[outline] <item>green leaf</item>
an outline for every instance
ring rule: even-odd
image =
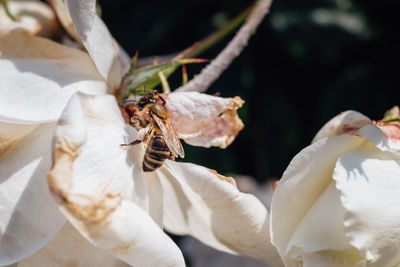
[[[167,77],[173,73],[177,68],[183,64],[197,63],[206,62],[202,59],[177,59],[169,62],[159,64],[155,64],[136,69],[128,73],[124,79],[122,87],[122,91],[129,92],[134,95],[138,95],[143,94],[145,83],[147,89],[152,89],[161,83],[159,72],[162,72],[165,77]]]

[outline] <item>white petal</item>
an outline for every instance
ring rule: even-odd
[[[383,152],[371,146],[363,146],[341,157],[336,166],[334,174],[334,178],[341,193],[341,200],[346,210],[345,215],[345,227],[346,235],[352,245],[359,249],[365,258],[369,260],[368,266],[393,266],[400,263],[400,254],[399,250],[400,228],[399,224],[400,216],[398,187],[400,187],[400,160],[399,155],[389,152]]]
[[[7,149],[0,156],[0,265],[12,263],[22,259],[38,250],[42,247],[53,237],[66,219],[59,212],[56,205],[51,196],[46,182],[45,175],[50,168],[51,162],[50,156],[51,146],[51,138],[53,134],[54,124],[44,124],[32,128],[14,127],[13,132],[18,133],[18,130],[23,128],[19,138],[7,146]]]
[[[67,8],[63,0],[48,0],[51,5],[54,9],[57,15],[57,17],[60,21],[62,25],[71,37],[75,39],[75,41],[79,42],[82,46],[83,48],[83,44],[81,42],[79,34],[77,32],[70,16]]]
[[[281,262],[274,247],[270,244],[269,231],[269,215],[266,209],[257,198],[252,195],[242,193],[238,191],[232,178],[218,175],[215,171],[193,164],[168,161],[157,171],[164,191],[164,225],[167,230],[177,234],[189,234],[210,246],[223,251],[236,254],[241,254],[253,257],[261,261],[274,265],[280,265]]]
[[[369,118],[358,112],[350,110],[351,111],[346,111],[336,116],[325,124],[319,131],[314,138],[312,142],[313,143],[320,139],[325,137],[343,134],[352,134],[364,125],[367,124],[372,124],[372,122]]]
[[[366,260],[359,259],[359,255],[357,255],[357,251],[353,250],[349,250],[343,253],[339,253],[335,251],[326,251],[318,253],[307,253],[303,254],[302,259],[302,267],[313,267],[317,266],[332,267],[366,267]]]
[[[0,36],[0,78],[1,82],[0,89],[0,120],[17,123],[30,123],[49,122],[57,120],[69,98],[74,92],[79,91],[90,93],[106,93],[107,86],[98,73],[87,54],[81,51],[63,46],[48,40],[33,36],[23,32],[13,32]]]
[[[355,136],[334,136],[322,139],[304,149],[297,155],[293,159],[284,173],[273,196],[271,208],[271,228],[272,242],[277,248],[281,256],[285,256],[290,240],[295,232],[297,227],[309,210],[320,197],[332,181],[332,173],[336,162],[340,155],[366,142],[365,140]]]
[[[244,101],[238,97],[232,98],[224,98],[202,94],[195,92],[183,92],[181,93],[173,93],[166,95],[166,106],[171,116],[171,122],[180,138],[184,138],[186,142],[193,145],[206,147],[217,146],[224,148],[228,146],[235,138],[239,131],[243,129],[243,124],[237,114],[236,110],[241,107]]]
[[[66,1],[70,16],[81,39],[102,77],[107,80],[107,81],[113,93],[118,87],[122,78],[122,71],[118,45],[113,39],[106,26],[102,20],[96,15],[96,1],[92,0],[83,1],[75,0],[66,0]]]
[[[69,146],[76,154],[73,159],[73,175],[70,184],[64,184],[67,180],[61,176],[70,174],[57,174],[57,186],[63,185],[61,189],[67,191],[71,194],[81,194],[89,196],[95,199],[100,199],[109,193],[120,194],[124,198],[134,200],[145,208],[146,185],[146,176],[141,170],[143,148],[139,145],[127,148],[119,146],[134,139],[137,131],[125,123],[114,97],[109,95],[93,96],[79,94],[72,97],[61,117],[56,132],[56,145],[54,157],[55,162],[61,160]],[[63,171],[72,172],[60,161],[59,164]]]
[[[87,267],[94,266],[121,267],[128,267],[131,266],[117,259],[106,251],[96,247],[90,243],[84,238],[81,235],[70,223],[66,223],[52,240],[43,248],[40,251],[19,263],[17,267],[30,267],[34,266],[47,267],[57,267],[78,266]]]
[[[333,180],[311,208],[307,212],[297,227],[290,240],[287,251],[295,247],[299,248],[304,252],[312,252],[326,250],[335,250],[339,251],[349,249],[350,245],[344,235],[344,227],[343,223],[344,209],[340,202],[340,193],[336,188]]]
[[[400,151],[400,123],[398,122],[392,122],[388,123],[384,122],[377,122],[377,126],[383,131],[387,138],[388,145],[391,149],[395,150]]]
[[[12,1],[8,1],[9,10],[12,15],[18,19],[15,21],[13,20],[6,14],[5,9],[1,4],[0,7],[0,31],[9,31],[17,29],[22,29],[26,30],[32,34],[41,36],[46,37],[50,37],[55,33],[58,28],[58,24],[55,15],[50,7],[42,2],[33,0],[16,0]]]
[[[52,169],[47,176],[51,188],[60,201],[60,208],[74,226],[92,243],[99,247],[103,248],[118,258],[130,264],[137,266],[184,266],[183,258],[178,248],[141,207],[130,201],[131,199],[140,205],[146,206],[147,180],[141,169],[143,152],[141,146],[136,146],[130,149],[121,148],[120,144],[125,143],[135,131],[124,122],[114,96],[96,96],[74,95],[71,99],[60,120],[61,124],[57,129],[54,152],[54,160]]]

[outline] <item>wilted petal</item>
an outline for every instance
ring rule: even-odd
[[[1,4],[0,7],[0,31],[9,31],[17,29],[22,29],[26,30],[32,34],[45,37],[51,37],[55,33],[58,28],[58,24],[54,13],[51,8],[42,2],[33,0],[14,0],[12,1],[8,1],[8,4],[10,12],[17,20],[13,20],[6,14],[5,9]]]
[[[298,226],[314,204],[322,195],[331,183],[332,179],[332,174],[336,161],[341,155],[367,141],[357,136],[335,136],[326,138],[319,141],[301,151],[291,162],[283,175],[273,196],[271,208],[271,228],[272,242],[277,248],[283,258],[289,247],[290,240],[295,232]],[[290,206],[290,211],[286,209]]]
[[[128,141],[123,139],[135,135],[133,128],[125,124],[114,96],[98,96],[74,95],[71,99],[63,113],[56,134],[52,168],[48,175],[48,180],[51,188],[60,201],[60,208],[74,226],[92,243],[99,247],[103,248],[118,258],[135,266],[184,266],[183,258],[178,248],[152,219],[141,206],[146,208],[147,183],[145,174],[141,170],[141,162],[143,153],[141,145],[129,149],[123,148],[119,145]]]
[[[238,116],[236,110],[242,106],[244,102],[240,97],[230,98],[224,98],[202,94],[195,92],[184,92],[180,93],[173,93],[166,95],[166,106],[171,116],[171,121],[180,138],[184,138],[187,143],[194,145],[207,147],[218,146],[225,149],[234,139],[243,127],[243,123]]]
[[[360,250],[360,252],[368,261],[368,266],[394,266],[400,264],[400,249],[399,247],[400,231],[399,223],[400,219],[400,211],[399,206],[400,200],[398,192],[398,188],[400,188],[400,159],[399,155],[391,152],[384,152],[372,146],[363,146],[344,155],[340,158],[336,166],[333,177],[341,194],[341,201],[346,211],[344,221],[346,235],[352,245]]]
[[[131,266],[117,259],[113,256],[105,251],[89,243],[70,223],[66,223],[52,240],[43,248],[38,252],[21,262],[16,266],[21,267],[30,267],[34,266],[47,267],[56,267],[79,266],[85,267],[90,266],[124,267],[128,267]]]
[[[6,149],[1,152],[0,159],[0,265],[7,265],[22,259],[38,250],[46,244],[56,233],[65,221],[64,217],[59,211],[49,192],[45,177],[46,173],[50,168],[51,140],[55,124],[44,124],[37,126],[13,126],[11,131],[2,131],[5,135],[7,140],[12,141],[8,143]],[[6,136],[11,133],[16,133],[17,138],[12,140]],[[2,123],[0,128],[7,125]],[[17,130],[21,130],[20,134]]]
[[[350,110],[351,111],[346,111],[336,116],[325,124],[319,131],[314,138],[312,142],[313,143],[320,139],[325,137],[338,135],[345,134],[353,134],[359,129],[363,126],[367,124],[372,124],[372,122],[369,118],[358,112]]]
[[[78,0],[67,0],[65,1],[76,30],[79,35],[81,40],[103,78],[106,79],[110,87],[110,92],[114,92],[118,87],[122,78],[122,69],[118,45],[113,39],[105,24],[96,14],[96,0],[90,0],[82,1]]]
[[[282,265],[274,247],[270,244],[269,225],[269,213],[259,200],[252,195],[242,193],[238,191],[232,178],[219,175],[215,171],[193,164],[168,161],[157,172],[164,191],[164,225],[167,230],[177,234],[189,234],[210,246],[226,252],[250,256],[272,265]]]
[[[100,76],[87,54],[81,51],[58,44],[48,40],[33,36],[25,32],[12,32],[8,34],[0,34],[0,78],[1,82],[0,89],[0,120],[16,123],[26,122],[31,123],[48,122],[57,120],[73,92],[80,91],[96,94],[106,92],[107,86]]]

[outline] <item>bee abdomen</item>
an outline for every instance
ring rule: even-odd
[[[162,165],[169,156],[170,152],[162,136],[160,135],[154,135],[150,141],[146,150],[146,152],[143,161],[143,171],[148,172],[154,171],[156,169],[162,166]]]

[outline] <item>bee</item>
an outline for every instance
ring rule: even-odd
[[[182,158],[184,157],[184,151],[181,143],[169,120],[169,114],[165,106],[165,101],[155,90],[138,99],[125,101],[125,109],[131,118],[130,119],[131,123],[138,131],[138,135],[135,141],[128,144],[121,144],[121,146],[129,146],[144,143],[146,147],[145,155],[144,156],[142,166],[144,172],[151,172],[162,166],[166,159],[170,159],[172,160],[179,156]]]

